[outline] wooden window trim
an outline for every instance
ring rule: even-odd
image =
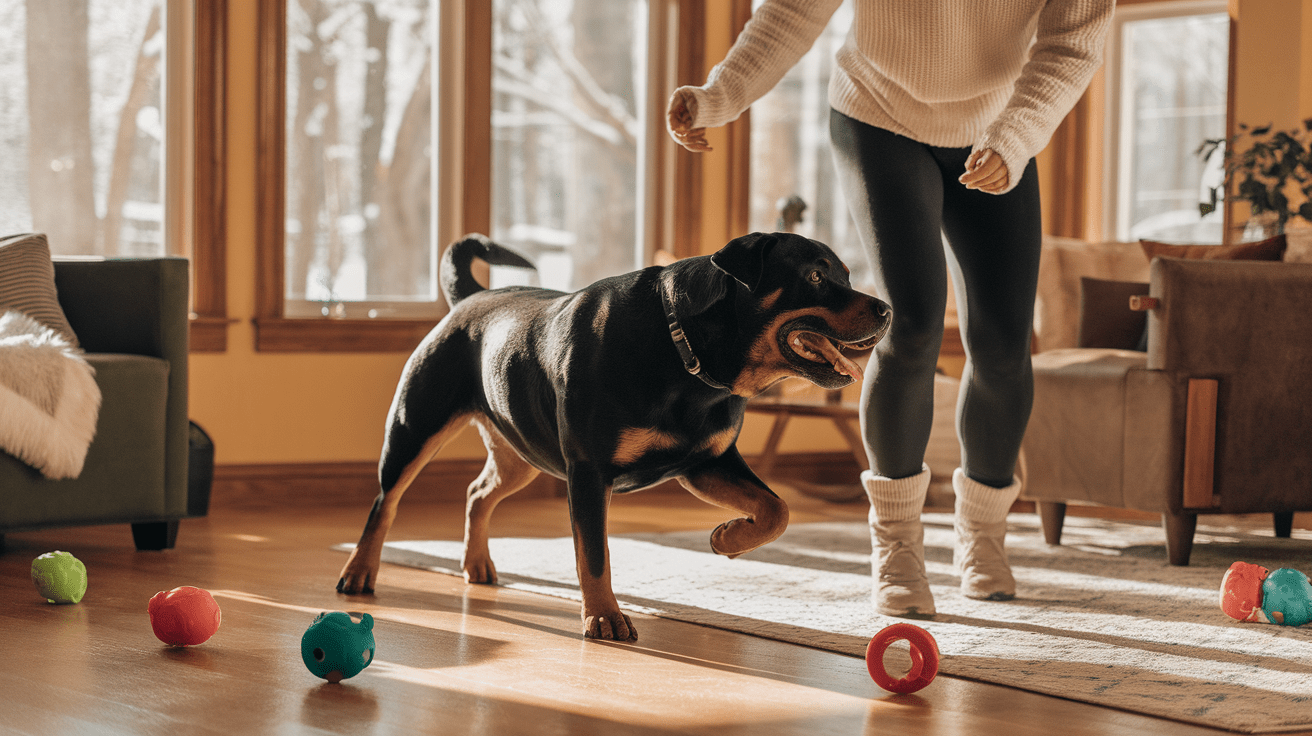
[[[194,3],[195,23],[194,56],[194,161],[192,270],[193,286],[192,313],[190,325],[190,351],[195,352],[226,352],[228,325],[232,322],[227,315],[226,282],[226,76],[228,0],[200,0]]]

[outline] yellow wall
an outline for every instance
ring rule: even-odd
[[[256,131],[256,0],[231,0],[229,7],[227,249],[229,315],[238,321],[231,330],[226,354],[193,354],[191,365],[191,416],[215,438],[217,462],[224,464],[376,461],[381,446],[383,422],[406,354],[292,354],[258,353],[253,350],[255,205],[262,192],[255,179]],[[1312,0],[1240,0],[1241,19],[1249,18],[1251,35],[1240,37],[1240,119],[1298,119],[1312,114]],[[710,130],[709,140],[716,150],[704,159],[703,242],[710,251],[731,237],[722,201],[728,173],[724,132]],[[838,433],[823,421],[794,420],[783,444],[790,451],[840,451],[846,447]],[[720,60],[732,41],[725,3],[707,3],[707,60]],[[750,416],[739,445],[746,455],[758,453],[768,428],[767,421]],[[481,457],[482,448],[473,432],[465,432],[445,449],[440,457]],[[1295,74],[1271,74],[1271,68],[1293,67]]]

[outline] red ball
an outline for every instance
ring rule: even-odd
[[[896,623],[885,628],[875,635],[868,646],[866,654],[868,670],[873,680],[882,688],[891,692],[902,694],[914,693],[924,688],[936,678],[939,665],[939,652],[935,638],[926,629],[907,623]],[[912,664],[911,671],[902,679],[895,679],[885,669],[883,657],[890,644],[898,640],[909,641]]]
[[[190,586],[181,586],[170,591],[157,593],[149,602],[148,611],[154,633],[164,643],[176,646],[198,645],[208,640],[219,628],[221,617],[220,607],[208,591]]]

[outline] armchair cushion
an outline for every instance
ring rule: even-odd
[[[1176,391],[1171,375],[1145,370],[1146,354],[1137,351],[1074,348],[1046,351],[1033,357],[1035,401],[1024,443],[1026,463],[1024,497],[1032,500],[1089,503],[1154,512],[1167,511],[1167,499],[1155,490],[1169,484],[1175,466],[1170,460],[1178,451],[1170,430],[1173,420],[1171,403]]]
[[[67,339],[72,346],[78,346],[78,340],[58,300],[54,268],[45,234],[23,234],[0,238],[0,313],[11,310],[20,312],[54,330]]]
[[[44,479],[36,470],[7,455],[0,453],[0,482],[10,484],[10,493],[0,493],[0,520],[13,529],[104,523],[123,520],[147,520],[168,517],[165,456],[167,439],[166,415],[170,366],[164,359],[137,355],[98,353],[87,355],[87,360],[96,370],[96,379],[103,395],[96,441],[89,446],[83,471],[76,481]]]

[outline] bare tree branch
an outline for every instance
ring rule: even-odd
[[[561,67],[574,83],[577,90],[613,127],[624,132],[630,143],[635,144],[642,128],[635,116],[630,114],[623,100],[609,93],[598,84],[593,76],[570,49],[562,46],[556,35],[549,32],[549,25],[535,3],[522,3],[521,7],[529,18],[529,24],[541,42],[555,55]]]
[[[502,75],[494,76],[493,91],[521,98],[559,115],[582,131],[613,147],[628,160],[635,160],[636,139],[629,136],[627,131],[591,117],[564,98],[541,89],[518,67],[503,57],[496,57],[495,64]]]
[[[161,30],[161,7],[156,3],[151,10],[136,61],[135,72],[128,95],[120,112],[106,200],[105,218],[101,223],[101,243],[105,254],[117,254],[121,251],[119,242],[123,221],[123,207],[128,198],[132,175],[132,166],[138,131],[137,116],[146,103],[152,84],[158,77],[162,46],[155,37]]]

